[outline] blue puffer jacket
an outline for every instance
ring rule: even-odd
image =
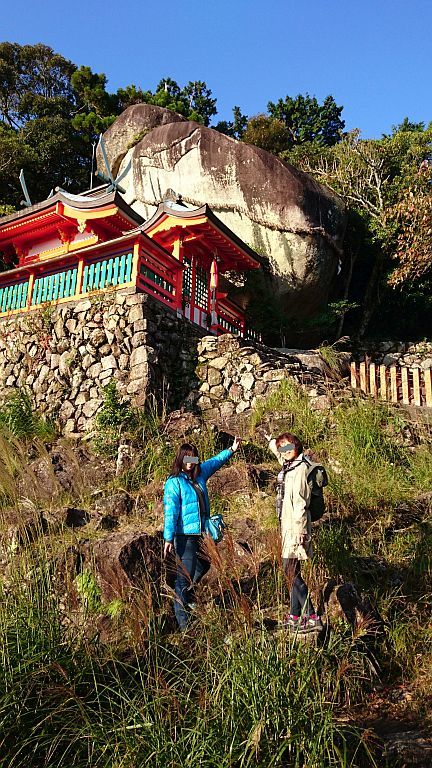
[[[176,534],[194,534],[198,535],[202,532],[198,496],[186,473],[182,472],[179,476],[170,476],[165,483],[164,492],[164,541],[172,542]],[[210,506],[206,483],[208,479],[230,459],[233,454],[232,450],[224,450],[217,455],[200,464],[200,471],[195,482],[202,488],[205,501],[207,517],[210,515]]]

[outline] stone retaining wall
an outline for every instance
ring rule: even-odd
[[[426,341],[408,345],[401,345],[398,350],[387,352],[380,361],[383,365],[398,365],[428,369],[432,368],[432,342],[424,342]]]
[[[380,342],[373,346],[362,348],[358,348],[356,358],[362,360],[367,357],[377,364],[383,364],[389,366],[394,364],[410,367],[415,367],[425,369],[432,368],[432,341],[410,342],[390,342]]]
[[[127,289],[83,300],[78,303],[67,303],[13,316],[0,322],[0,402],[20,386],[28,388],[39,411],[58,420],[65,432],[82,432],[91,427],[92,421],[103,401],[103,388],[112,379],[116,380],[119,393],[135,405],[142,406],[151,393],[159,400],[164,400],[169,407],[178,407],[196,385],[197,341],[203,335],[200,330],[146,294]]]
[[[282,380],[288,378],[302,385],[310,398],[311,405],[316,408],[330,408],[329,391],[340,388],[335,376],[318,353],[298,350],[289,354],[261,345],[251,346],[248,342],[233,336],[226,334],[219,337],[206,337],[199,342],[198,347],[199,356],[197,374],[201,382],[198,393],[197,404],[205,419],[218,424],[229,424],[238,417],[251,411],[258,400],[264,398],[277,388]]]

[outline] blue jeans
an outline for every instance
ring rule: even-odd
[[[296,616],[305,615],[307,616],[315,613],[314,608],[309,596],[309,590],[301,575],[300,562],[296,559],[283,558],[284,571],[290,584],[290,610],[291,614]]]
[[[194,587],[201,579],[210,567],[210,561],[199,551],[203,540],[201,535],[188,535],[178,534],[175,539],[175,547],[177,566],[177,573],[175,585],[176,598],[174,604],[175,615],[180,629],[185,629],[190,618],[189,605],[194,602]]]

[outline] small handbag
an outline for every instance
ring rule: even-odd
[[[217,513],[209,517],[204,517],[203,532],[211,537],[214,541],[216,543],[220,542],[223,538],[226,525],[221,514]],[[202,521],[203,509],[205,509],[205,502],[202,489],[199,485],[191,480],[189,480],[198,496],[200,511],[200,517]]]
[[[215,514],[205,519],[204,524],[204,532],[212,537],[216,544],[221,541],[224,535],[226,525],[221,514]]]

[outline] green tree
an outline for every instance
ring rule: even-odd
[[[77,112],[93,112],[102,117],[112,114],[115,114],[118,110],[118,101],[115,95],[109,94],[106,89],[107,79],[104,73],[93,73],[90,67],[83,66],[75,70],[71,77],[71,83],[77,104]]]
[[[1,43],[0,48],[0,203],[18,207],[23,196],[18,180],[20,168],[24,168],[30,196],[33,201],[43,199],[54,186],[66,186],[72,191],[78,191],[88,184],[91,163],[92,145],[99,133],[106,130],[125,106],[144,99],[146,94],[132,85],[114,94],[108,93],[106,76],[102,73],[94,73],[90,67],[75,65],[44,44],[21,46],[14,43]]]
[[[252,144],[276,155],[280,155],[286,148],[289,144],[290,139],[289,132],[284,124],[281,120],[262,114],[253,117],[249,119],[246,129],[243,134],[242,139],[245,143]]]
[[[71,81],[71,76],[76,68],[74,64],[55,52],[49,47],[42,44],[22,46],[5,42],[0,45],[0,118],[9,127],[18,129],[29,120],[43,117],[69,114],[75,106],[75,98]]]
[[[0,203],[18,206],[23,196],[18,179],[20,167],[24,168],[30,196],[33,201],[43,199],[53,187],[66,185],[73,191],[77,191],[87,182],[91,155],[89,132],[85,133],[78,121],[88,118],[89,109],[94,107],[95,99],[90,102],[89,93],[85,94],[88,104],[83,101],[84,88],[76,92],[72,81],[75,76],[78,86],[82,84],[75,65],[45,45],[25,46],[4,42],[0,47],[0,148],[1,152],[0,171]],[[93,76],[101,93],[103,84],[99,76]],[[88,67],[85,73],[88,81],[92,74]]]
[[[71,75],[71,81],[77,105],[71,120],[73,129],[83,134],[83,139],[86,143],[88,154],[90,150],[90,144],[98,134],[105,131],[112,123],[120,112],[120,106],[117,94],[111,94],[106,91],[107,79],[104,73],[93,73],[90,67],[82,66]]]
[[[212,98],[212,93],[204,81],[190,81],[182,90],[182,94],[189,106],[189,118],[195,120],[202,121],[205,126],[209,125],[211,117],[217,113],[216,100]]]
[[[181,89],[177,82],[171,78],[168,77],[160,80],[156,88],[156,93],[160,93],[162,92],[167,94],[173,102],[181,101]]]
[[[425,122],[414,122],[410,121],[408,117],[405,117],[403,121],[398,125],[394,125],[392,128],[392,134],[394,135],[400,132],[423,132],[425,129]]]
[[[22,198],[22,191],[19,182],[19,174],[22,167],[27,169],[33,166],[37,161],[36,153],[34,149],[23,141],[16,130],[0,123],[0,204],[18,207]]]
[[[161,80],[158,84],[154,94],[149,91],[145,94],[145,101],[171,110],[186,117],[188,116],[189,110],[188,104],[182,94],[181,88],[176,81],[169,77]]]
[[[148,102],[148,93],[139,88],[135,85],[131,85],[124,88],[119,88],[116,93],[118,108],[120,112],[133,105]]]
[[[393,299],[389,299],[389,285],[399,285],[402,279],[423,280],[428,270],[431,242],[429,232],[431,221],[429,216],[430,192],[427,168],[432,155],[432,128],[423,129],[421,124],[412,124],[407,120],[400,126],[395,128],[393,134],[377,140],[363,140],[358,131],[351,132],[338,144],[317,150],[317,145],[307,144],[282,154],[285,158],[327,185],[343,198],[354,217],[350,217],[351,226],[355,220],[356,237],[351,237],[348,230],[348,239],[351,243],[350,258],[354,259],[351,268],[352,282],[348,293],[343,298],[361,301],[362,306],[357,328],[359,334],[364,335],[375,317],[378,323],[382,304],[392,304],[397,312]],[[421,305],[418,292],[412,292],[418,309]]]
[[[167,108],[192,120],[208,126],[211,117],[217,113],[216,104],[216,99],[212,99],[212,93],[204,81],[191,81],[185,86],[182,89],[177,82],[171,78],[168,77],[161,80],[158,84],[154,94],[148,91],[143,94],[143,101]]]
[[[418,173],[411,185],[400,197],[399,201],[389,213],[389,218],[393,217],[397,227],[397,244],[393,257],[397,264],[390,274],[389,281],[391,285],[396,286],[406,283],[415,284],[432,276],[432,165],[426,160],[421,165]]]
[[[268,110],[270,117],[281,121],[286,127],[289,137],[288,143],[285,149],[291,149],[294,145],[306,142],[315,142],[324,146],[332,146],[341,140],[345,123],[341,118],[343,107],[339,107],[332,96],[327,96],[321,105],[314,96],[298,94],[295,98],[288,96],[283,99],[279,99],[276,103],[268,102]]]
[[[248,117],[242,113],[240,107],[236,106],[233,109],[233,121],[220,121],[214,126],[216,130],[226,135],[239,140],[242,139],[246,130],[248,122]]]

